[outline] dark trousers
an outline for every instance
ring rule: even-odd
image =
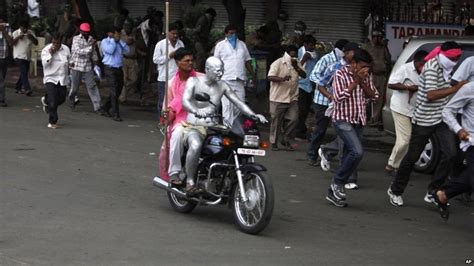
[[[457,149],[455,143],[455,135],[450,130],[447,125],[443,123],[426,127],[413,124],[411,137],[410,139],[408,151],[401,163],[396,176],[391,186],[392,192],[396,195],[402,195],[409,181],[410,175],[424,148],[431,136],[435,136],[439,142],[440,154],[441,156],[433,177],[431,182],[428,187],[428,191],[431,191],[440,187],[451,172],[454,161],[456,157]]]
[[[54,124],[56,124],[58,120],[58,115],[57,111],[59,106],[65,102],[66,97],[67,93],[67,89],[66,86],[61,86],[60,83],[56,84],[52,83],[47,83],[45,84],[46,94],[46,99],[49,116],[49,123]]]
[[[317,160],[318,156],[318,151],[326,133],[327,129],[329,126],[331,121],[330,117],[325,116],[325,113],[328,107],[328,106],[321,105],[317,104],[313,104],[313,110],[315,114],[315,127],[312,133],[307,153],[309,159],[315,161]]]
[[[7,69],[7,61],[4,59],[0,59],[0,103],[6,102],[5,101],[5,80]]]
[[[307,138],[306,134],[307,134],[306,120],[310,111],[311,111],[311,106],[313,102],[313,92],[309,93],[304,90],[300,89],[299,88],[298,103],[299,112],[298,119],[298,123],[295,132],[296,137]]]
[[[122,68],[113,68],[105,65],[104,71],[105,77],[107,81],[109,89],[109,94],[103,104],[102,109],[107,112],[109,112],[112,116],[116,117],[120,117],[118,99],[121,93],[123,85],[123,73]]]
[[[26,91],[31,91],[31,88],[29,82],[28,75],[30,63],[30,61],[21,59],[16,59],[16,61],[19,67],[20,73],[20,75],[15,87],[15,88],[17,92],[21,90],[22,89]]]
[[[157,84],[157,96],[158,94],[157,101],[157,107],[158,119],[160,118],[164,102],[165,92],[166,86],[166,82],[162,81],[158,81]]]
[[[469,193],[473,191],[474,185],[474,146],[472,146],[465,152],[465,157],[467,164],[467,166],[462,172],[459,176],[452,178],[449,182],[445,184],[442,188],[445,192],[448,198],[452,198],[460,194],[465,193]]]

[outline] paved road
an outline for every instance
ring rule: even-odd
[[[453,200],[451,218],[448,223],[442,221],[434,208],[422,201],[428,180],[426,175],[415,174],[405,196],[406,207],[396,208],[390,205],[385,193],[390,180],[381,170],[387,158],[390,144],[378,133],[369,130],[368,150],[360,168],[360,190],[348,193],[350,208],[340,209],[330,205],[323,199],[330,180],[330,174],[306,165],[303,142],[295,152],[269,152],[269,156],[259,161],[268,166],[275,188],[276,200],[273,221],[259,237],[243,234],[234,227],[230,210],[224,207],[198,207],[190,216],[174,212],[167,201],[166,194],[151,185],[151,179],[156,173],[156,155],[162,139],[154,126],[152,113],[143,111],[138,107],[125,107],[122,113],[125,121],[120,123],[93,114],[89,105],[83,102],[73,114],[64,105],[60,110],[61,130],[46,129],[47,119],[39,107],[39,98],[8,94],[10,107],[0,109],[0,265],[262,265],[465,265],[465,259],[474,259],[474,209]]]

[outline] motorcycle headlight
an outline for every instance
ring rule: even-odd
[[[256,148],[260,147],[259,146],[259,136],[255,135],[245,135],[244,138],[243,147]]]

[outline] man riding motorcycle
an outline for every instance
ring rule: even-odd
[[[263,123],[268,122],[266,118],[262,115],[254,113],[231,89],[226,83],[221,80],[224,70],[224,65],[222,61],[215,57],[210,57],[206,60],[205,67],[206,72],[204,76],[190,77],[187,82],[183,96],[182,106],[188,111],[187,121],[183,125],[183,144],[188,148],[186,156],[185,169],[187,178],[186,185],[186,191],[188,195],[195,195],[203,192],[195,185],[196,174],[204,138],[206,135],[206,128],[210,126],[214,126],[219,123],[216,115],[221,103],[221,98],[225,95],[242,113]],[[204,101],[196,99],[197,94],[209,96],[209,100]]]

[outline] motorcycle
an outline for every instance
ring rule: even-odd
[[[266,173],[267,169],[262,165],[255,162],[255,157],[261,157],[266,155],[266,150],[269,146],[269,142],[261,141],[259,130],[257,126],[257,120],[241,115],[232,126],[220,124],[208,128],[199,160],[196,185],[204,191],[196,196],[188,196],[183,188],[174,187],[158,176],[154,178],[153,184],[158,187],[167,191],[168,198],[171,206],[180,213],[190,213],[198,204],[209,205],[228,204],[232,210],[234,219],[239,229],[245,233],[257,234],[267,227],[271,219],[274,206],[274,194],[272,182]],[[201,97],[201,101],[208,100],[208,97]]]

